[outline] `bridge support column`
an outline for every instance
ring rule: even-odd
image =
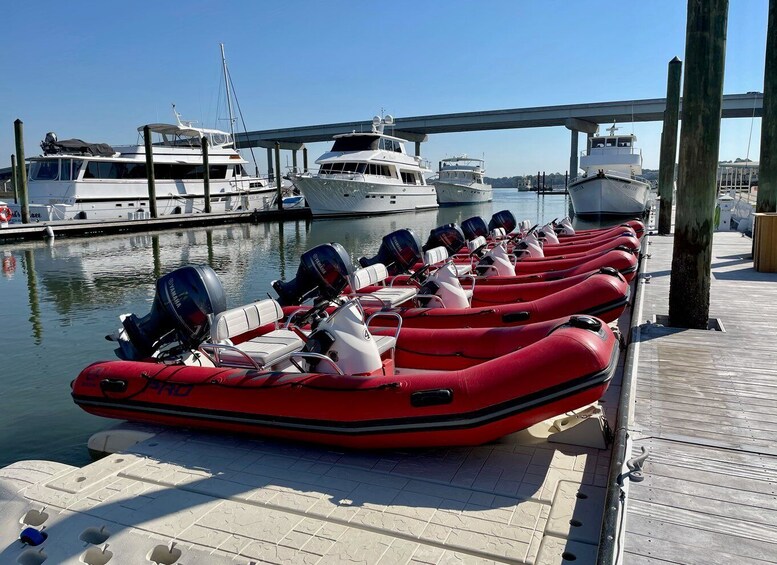
[[[271,182],[274,180],[273,157],[273,149],[268,147],[267,150],[268,175],[268,181]]]
[[[280,171],[280,143],[276,141],[275,146],[275,176],[277,196],[278,208],[281,212],[283,209],[283,204],[282,197],[283,199],[282,188],[282,181]]]
[[[578,163],[579,148],[578,144],[579,140],[579,131],[572,128],[571,133],[570,162],[569,160],[569,180],[572,180],[578,176],[579,162]]]
[[[295,175],[298,171],[297,170],[297,157],[298,151],[293,149],[292,154],[292,170]]]
[[[303,147],[303,168],[305,173],[309,172],[308,171],[308,154],[307,147]]]
[[[414,142],[415,148],[414,146],[416,156],[420,156],[421,154],[421,143],[420,141],[416,141]]]

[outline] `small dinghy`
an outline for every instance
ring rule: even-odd
[[[368,293],[358,293],[362,288],[383,283],[389,271],[382,263],[373,263],[372,259],[359,260],[363,264],[370,264],[354,273],[347,258],[336,252],[338,244],[322,244],[304,253],[296,277],[288,282],[275,281],[273,285],[286,316],[292,317],[297,313],[307,311],[301,305],[314,293],[320,291],[320,281],[340,278],[348,282],[352,292],[362,300],[367,315],[388,311],[396,313],[405,327],[440,328],[492,327],[522,325],[577,314],[594,315],[608,322],[618,318],[628,303],[630,290],[628,281],[615,269],[604,269],[581,280],[576,284],[530,301],[505,303],[473,308],[471,301],[474,293],[475,277],[471,277],[469,288],[463,287],[455,264],[447,258],[446,249],[439,247],[426,251],[424,263],[409,279],[418,285],[397,285],[375,289],[371,286]],[[413,257],[400,245],[387,250],[382,248],[377,256],[390,261],[390,254],[395,253],[409,262]],[[380,323],[396,324],[390,318]],[[511,277],[492,277],[502,279]]]
[[[111,337],[119,342],[119,361],[97,362],[85,368],[72,384],[72,398],[83,410],[99,416],[158,424],[261,435],[354,448],[376,449],[406,447],[474,445],[489,441],[598,400],[606,390],[618,362],[618,343],[610,328],[594,317],[574,316],[523,327],[432,331],[400,328],[370,331],[378,316],[397,317],[384,312],[367,318],[358,299],[343,300],[326,316],[325,311],[346,284],[327,266],[316,273],[323,275],[314,306],[300,320],[311,327],[309,334],[291,326],[279,327],[281,308],[273,298],[225,311],[225,294],[214,272],[207,267],[184,267],[159,279],[153,309],[146,317],[123,316],[121,330]],[[305,292],[300,280],[284,283],[286,292]]]

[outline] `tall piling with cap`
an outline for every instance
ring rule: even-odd
[[[763,109],[761,125],[761,142],[759,164],[759,182],[756,206],[756,212],[777,212],[777,145],[777,28],[777,0],[770,0],[768,11],[768,21],[764,78]]]
[[[145,152],[146,169],[148,188],[150,214],[152,218],[157,218],[157,206],[155,190],[155,183],[154,166],[152,148],[152,142],[150,129],[147,124],[143,129]]]
[[[203,174],[204,196],[204,209],[205,213],[210,213],[211,211],[210,185],[209,156],[209,142],[207,136],[203,136],[201,139],[201,143],[203,163]]]
[[[27,180],[27,172],[24,153],[23,130],[23,122],[18,118],[14,123],[15,140],[16,148],[17,162],[15,182],[17,187],[18,200],[21,207],[21,217],[22,223],[30,223],[30,216],[28,199]]]
[[[284,209],[283,205],[282,184],[282,178],[280,172],[280,143],[276,141],[275,146],[275,155],[276,181],[277,197],[278,209],[282,211]]]
[[[660,197],[658,231],[659,235],[668,235],[671,231],[671,217],[674,198],[674,187],[680,101],[682,68],[682,61],[676,56],[668,63],[667,91],[661,140],[658,193]]]
[[[669,298],[669,322],[671,326],[706,330],[708,324],[713,225],[716,196],[716,177],[718,162],[728,5],[728,0],[688,0],[685,50],[686,72],[684,83],[675,230]]]

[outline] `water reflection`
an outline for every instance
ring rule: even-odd
[[[41,322],[40,308],[35,267],[35,258],[32,250],[28,249],[25,252],[24,269],[27,281],[28,296],[28,300],[30,308],[30,315],[29,320],[32,326],[32,334],[34,338],[34,342],[37,346],[42,342],[43,328]]]
[[[79,465],[86,463],[85,443],[90,434],[113,423],[82,413],[70,400],[69,383],[88,362],[113,358],[113,345],[103,337],[118,327],[118,315],[132,311],[142,316],[149,311],[157,277],[186,264],[208,264],[216,271],[224,285],[230,306],[267,297],[272,279],[293,277],[300,254],[318,243],[339,241],[354,258],[375,253],[384,235],[399,228],[412,227],[423,241],[433,227],[479,215],[488,220],[495,210],[510,209],[518,219],[542,222],[566,215],[567,200],[564,195],[544,195],[496,189],[494,202],[412,213],[364,218],[233,225],[142,234],[55,240],[49,245],[38,243],[0,245],[4,275],[0,280],[0,291],[3,296],[5,323],[0,325],[0,340],[4,345],[3,393],[13,400],[0,413],[0,467],[18,459],[52,459]]]

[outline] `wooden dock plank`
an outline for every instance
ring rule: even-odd
[[[777,352],[774,345],[777,334],[777,274],[756,273],[749,258],[751,241],[734,232],[718,232],[714,236],[710,315],[721,320],[726,332],[668,328],[655,323],[656,317],[667,313],[673,238],[651,236],[645,273],[652,275],[648,284],[642,284],[643,306],[632,437],[634,455],[643,444],[652,452],[644,467],[644,482],[630,483],[625,522],[625,563],[774,563],[777,559],[777,401]]]

